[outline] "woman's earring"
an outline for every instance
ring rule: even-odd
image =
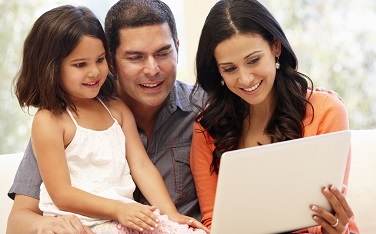
[[[276,69],[279,70],[280,66],[279,59],[279,57],[277,57],[276,65]]]
[[[223,79],[220,81],[221,86],[224,86],[225,83]]]

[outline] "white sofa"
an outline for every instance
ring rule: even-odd
[[[17,154],[12,154],[0,155],[0,182],[1,180],[0,189],[0,234],[6,234],[6,229],[7,219],[13,203],[11,199],[6,195],[13,181],[16,171],[21,160],[23,155],[21,152]]]
[[[350,176],[348,192],[347,198],[355,214],[355,219],[360,229],[361,234],[371,234],[376,233],[376,148],[376,129],[374,130],[352,130],[352,166]],[[7,192],[13,181],[13,178],[23,154],[16,154],[0,155],[0,178],[1,182],[0,187],[0,233],[5,233],[7,220],[8,215],[12,206],[12,200],[7,197]]]

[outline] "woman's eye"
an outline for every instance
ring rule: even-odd
[[[223,72],[228,73],[233,71],[237,68],[235,67],[228,67],[230,68],[225,68],[224,67]]]
[[[260,59],[260,57],[257,57],[252,59],[247,63],[249,64],[253,64],[257,63]]]

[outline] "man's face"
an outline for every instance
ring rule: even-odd
[[[157,107],[163,104],[171,90],[176,78],[177,56],[177,52],[168,23],[164,24],[122,29],[120,31],[120,42],[116,52],[116,70],[118,77],[120,87],[118,91],[120,97],[131,106],[140,106],[145,108],[150,107]]]

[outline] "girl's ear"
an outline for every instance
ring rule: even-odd
[[[273,41],[272,47],[273,53],[275,57],[279,57],[281,53],[281,44],[279,40],[275,38],[274,43]]]

